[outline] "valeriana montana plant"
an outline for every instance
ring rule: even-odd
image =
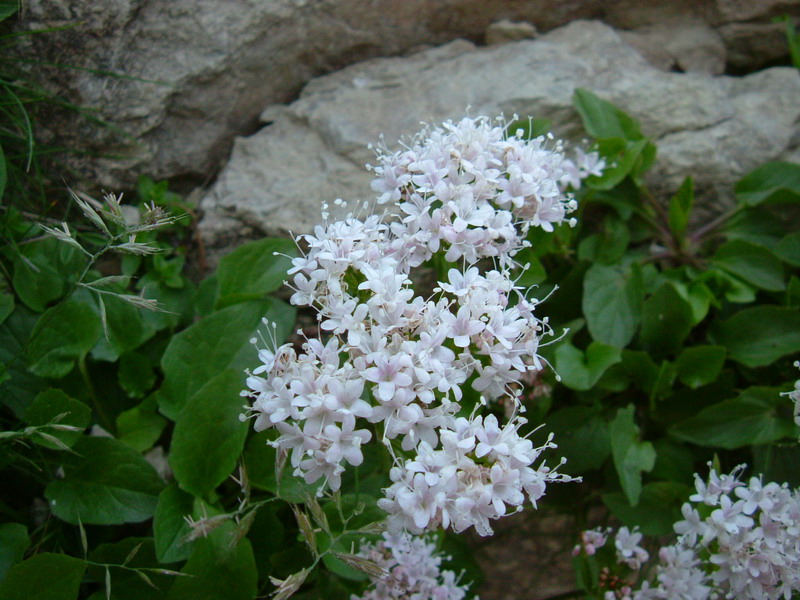
[[[422,130],[398,152],[378,149],[373,186],[379,206],[391,205],[391,210],[361,217],[338,199],[333,210],[342,216],[334,220],[325,205],[322,224],[296,240],[305,253],[291,262],[292,304],[315,310],[322,336],[306,340],[302,347],[265,345],[258,353],[260,363],[248,377],[246,395],[256,431],[274,427],[280,434],[272,443],[290,461],[294,475],[317,487],[318,493],[339,491],[346,465],[361,465],[363,444],[380,444],[391,457],[390,484],[378,505],[388,513],[388,530],[417,533],[446,527],[458,532],[474,527],[480,535],[492,534],[490,521],[520,510],[527,500],[535,506],[549,483],[572,480],[546,465],[541,453],[555,446],[551,438],[537,448],[519,429],[526,423],[518,397],[523,376],[544,366],[538,352],[542,337],[550,332],[546,320],[536,315],[538,300],[529,298],[512,276],[517,251],[526,246],[525,235],[532,226],[551,232],[576,206],[566,187],[603,168],[595,153],[579,154],[578,164],[565,158],[561,144],[545,136],[526,140],[522,133],[480,116]],[[434,288],[418,293],[413,282],[419,270],[433,264],[440,268]],[[486,404],[505,407],[505,423],[483,408]]]
[[[584,588],[591,596],[600,598],[644,600],[667,599],[707,600],[721,598],[749,598],[761,600],[791,599],[800,589],[800,491],[774,482],[764,483],[761,477],[751,477],[746,484],[739,478],[746,465],[740,465],[729,474],[720,475],[712,468],[706,480],[695,474],[695,492],[681,508],[683,519],[674,524],[677,541],[658,550],[659,563],[650,582],[643,567],[650,556],[639,546],[642,536],[623,527],[616,533],[613,553],[603,551],[611,529],[600,529],[584,532],[575,553],[584,565],[584,576],[595,571],[595,581],[586,578]],[[644,580],[637,591],[635,583],[640,577]]]

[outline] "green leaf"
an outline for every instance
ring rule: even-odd
[[[686,177],[675,195],[670,199],[668,213],[668,221],[670,229],[676,239],[682,239],[689,221],[689,218],[694,200],[694,185],[692,177]]]
[[[22,302],[36,312],[43,312],[48,304],[59,298],[65,293],[67,284],[76,280],[85,264],[85,256],[77,249],[51,237],[46,238],[20,246],[20,253],[14,257],[12,282],[14,289]]]
[[[785,410],[786,399],[780,396],[781,390],[776,388],[752,387],[742,392],[738,397],[715,404],[702,410],[699,414],[676,425],[669,430],[674,437],[702,446],[732,449],[753,445],[770,443],[784,438],[800,436],[800,429],[794,424],[789,410]]]
[[[41,377],[58,378],[65,376],[71,371],[75,363],[86,355],[101,335],[101,326],[99,318],[90,304],[80,300],[80,296],[75,295],[56,306],[47,310],[37,321],[32,332],[28,350],[28,358],[31,372]]]
[[[78,427],[82,429],[88,427],[91,421],[92,412],[90,408],[82,402],[70,397],[61,390],[52,388],[38,394],[25,413],[25,420],[29,425],[38,426],[56,422],[61,425],[68,425]],[[75,431],[60,431],[49,427],[45,432],[55,437],[68,447],[72,447],[81,436],[81,432]],[[35,435],[33,441],[45,447],[53,449],[59,449],[59,445]],[[60,419],[56,420],[60,415],[65,415]]]
[[[73,448],[80,456],[62,455],[63,479],[51,481],[44,490],[54,515],[72,524],[79,523],[105,525],[140,522],[152,517],[163,485],[154,468],[136,451],[116,439],[101,437],[83,437]]]
[[[198,496],[202,497],[223,482],[233,470],[242,451],[249,426],[238,419],[243,411],[240,393],[244,385],[244,373],[229,369],[213,378],[190,398],[178,417],[173,436],[169,461],[180,487]]]
[[[622,349],[631,341],[639,324],[644,296],[644,289],[640,270],[636,264],[627,269],[598,264],[594,264],[587,271],[584,278],[582,306],[590,333],[596,341]]]
[[[627,225],[621,220],[612,216],[604,218],[601,232],[593,234],[582,240],[578,247],[578,256],[579,260],[590,262],[597,262],[608,265],[612,265],[620,260],[627,249],[630,239],[630,235]]]
[[[752,469],[754,473],[762,473],[765,481],[786,482],[791,489],[796,489],[800,484],[800,471],[796,468],[800,461],[800,444],[795,440],[791,440],[785,443],[776,443],[757,446],[752,447],[753,457]]]
[[[0,20],[4,20],[17,13],[19,9],[19,0],[3,0],[0,4]],[[1,199],[5,188],[7,175],[6,174],[5,157],[0,148],[0,182],[3,182],[0,186],[0,197]]]
[[[2,324],[5,320],[14,310],[15,305],[14,300],[14,296],[3,291],[0,295],[0,324]]]
[[[620,138],[610,138],[597,141],[597,149],[608,165],[601,176],[591,176],[586,179],[586,183],[591,189],[606,191],[616,187],[629,175],[635,178],[649,167],[655,152],[655,147],[648,139],[642,139],[635,141],[626,141]]]
[[[251,546],[248,540],[244,539],[231,548],[232,524],[226,524],[212,532],[208,538],[200,538],[195,543],[193,553],[181,572],[189,577],[178,577],[167,595],[168,600],[218,600],[222,598],[226,600],[252,600],[257,594],[257,582],[258,574]]]
[[[28,535],[27,529],[24,525],[17,523],[5,523],[0,526],[0,582],[2,582],[9,570],[14,565],[21,561],[25,552],[30,545],[30,539]]]
[[[621,361],[621,354],[619,349],[599,342],[592,342],[588,347],[585,353],[569,343],[561,343],[555,351],[556,363],[556,369],[564,384],[574,390],[586,390],[591,389],[609,367]]]
[[[649,395],[655,385],[659,372],[659,368],[647,352],[642,351],[622,350],[622,362],[621,366],[626,372],[631,381],[634,382],[639,389]]]
[[[624,494],[619,492],[602,494],[602,499],[613,515],[630,528],[638,526],[643,534],[651,536],[664,536],[673,534],[673,524],[682,519],[680,508],[682,504],[691,492],[691,487],[675,482],[654,482],[643,486],[640,501],[636,506],[631,506]]]
[[[147,401],[119,414],[117,418],[117,436],[119,440],[139,452],[144,452],[150,449],[160,437],[167,424],[166,420],[157,413],[155,403]]]
[[[279,344],[288,335],[294,323],[295,310],[279,300],[269,299],[260,301],[243,302],[223,309],[201,320],[172,338],[160,362],[166,378],[159,391],[159,406],[162,414],[175,420],[188,399],[211,379],[228,368],[243,374],[245,368],[255,366],[257,362],[257,351],[250,341],[262,323],[262,317],[278,324],[276,335]]]
[[[608,101],[602,99],[593,93],[585,89],[577,88],[573,96],[573,104],[581,117],[584,127],[588,134],[594,138],[623,138],[629,140],[639,140],[643,138],[638,122]]]
[[[101,298],[105,308],[108,338],[107,340],[113,350],[111,361],[115,361],[123,354],[138,347],[155,334],[155,329],[146,326],[143,320],[143,313],[144,309],[140,309],[117,297],[106,294]]]
[[[733,240],[721,246],[711,260],[714,265],[731,273],[759,288],[771,291],[781,291],[785,289],[783,268],[779,259],[770,251],[762,246],[741,240]]]
[[[800,267],[800,232],[796,232],[791,234],[790,234],[781,239],[774,251],[777,256],[784,262],[796,267]]]
[[[135,352],[127,352],[120,357],[118,373],[118,381],[123,390],[132,398],[142,398],[151,390],[156,381],[156,376],[151,361],[145,355]]]
[[[170,563],[184,560],[190,556],[193,545],[185,540],[191,530],[184,517],[193,513],[194,498],[173,484],[163,490],[159,497],[153,525],[156,555],[160,563]]]
[[[554,439],[558,446],[557,453],[567,459],[567,471],[572,474],[578,474],[601,467],[611,452],[609,437],[608,426],[601,416],[599,411],[593,408],[582,406],[571,406],[559,410],[547,416],[545,421],[547,431],[554,434]]]
[[[654,466],[656,457],[655,450],[650,442],[641,442],[639,438],[639,428],[634,421],[634,406],[630,404],[627,408],[619,409],[615,418],[610,425],[609,430],[612,454],[621,485],[631,507],[638,504],[642,488],[641,477],[641,472],[649,472]]]
[[[749,367],[758,367],[768,365],[788,354],[800,352],[800,311],[796,309],[765,305],[746,309],[738,312],[725,321],[714,323],[711,328],[711,341],[728,349],[729,356],[734,360]]]
[[[703,345],[686,348],[679,355],[675,363],[679,380],[689,387],[696,388],[713,382],[721,371],[727,352],[724,346]]]
[[[773,162],[764,165],[754,170],[739,181],[735,187],[735,193],[740,205],[755,206],[764,202],[795,202],[800,200],[800,165],[786,162]]]
[[[262,299],[266,295],[280,288],[291,266],[291,260],[288,256],[296,256],[296,247],[293,241],[285,238],[265,238],[242,245],[221,259],[217,272],[219,287],[219,294],[216,304],[218,309],[241,301]]]
[[[653,445],[657,455],[655,466],[649,475],[653,478],[682,483],[688,486],[692,486],[694,481],[694,453],[683,443],[667,437],[655,441]]]
[[[642,311],[640,338],[644,348],[652,354],[663,356],[677,350],[681,345],[692,328],[693,313],[690,304],[684,300],[671,283],[665,281],[644,304]]]
[[[18,305],[14,311],[0,326],[0,364],[5,365],[5,378],[0,383],[0,403],[11,409],[18,418],[22,418],[26,409],[38,394],[47,387],[45,381],[33,375],[28,371],[26,351],[31,333],[37,320],[37,315],[22,305]]]
[[[800,278],[793,276],[789,279],[789,284],[787,290],[787,300],[786,302],[789,307],[796,308],[800,308]]]
[[[82,560],[61,554],[41,553],[11,568],[0,586],[0,600],[77,600],[80,586],[87,564]]]

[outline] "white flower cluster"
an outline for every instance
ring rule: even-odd
[[[648,552],[640,545],[643,535],[636,526],[632,530],[624,526],[618,529],[614,537],[614,550],[618,564],[623,564],[632,571],[638,571],[649,558]],[[582,532],[581,537],[581,543],[575,546],[573,550],[573,556],[577,556],[581,551],[590,556],[596,554],[597,550],[605,546],[613,529],[603,527]]]
[[[373,587],[360,596],[351,595],[351,600],[462,600],[466,595],[466,586],[461,585],[458,576],[452,571],[440,569],[443,557],[436,552],[435,545],[420,537],[413,537],[405,533],[394,535],[386,533],[383,540],[362,546],[358,555],[373,562],[387,573],[384,577],[372,577]]]
[[[602,167],[595,154],[587,155],[582,168],[568,162],[557,149],[546,150],[543,137],[528,142],[481,118],[422,132],[410,149],[397,154],[380,154],[375,186],[382,202],[396,201],[402,214],[396,218],[346,216],[297,239],[308,248],[304,256],[293,260],[292,304],[315,308],[321,329],[332,334],[328,341],[309,340],[298,353],[291,345],[259,350],[260,366],[246,379],[256,431],[275,426],[281,435],[273,445],[290,454],[294,473],[310,484],[321,479],[334,491],[339,489],[345,462],[357,467],[363,460],[361,446],[376,436],[394,456],[393,483],[380,505],[390,513],[390,526],[419,532],[442,525],[460,531],[474,524],[483,536],[491,532],[487,521],[517,510],[527,497],[534,503],[543,495],[546,482],[570,479],[534,463],[551,442],[539,448],[517,433],[524,421],[514,409],[511,421],[501,428],[494,417],[458,417],[467,385],[488,400],[506,398],[518,408],[518,384],[526,372],[543,368],[536,351],[547,324],[533,315],[537,301],[527,299],[511,278],[512,255],[523,245],[523,232],[533,224],[550,230],[574,203],[560,191],[568,163],[583,176]],[[431,298],[415,295],[409,273],[437,253],[461,264],[438,283]],[[489,257],[494,267],[482,273],[475,262]]]
[[[800,491],[772,482],[764,485],[760,478],[752,477],[747,485],[737,479],[745,465],[741,465],[729,474],[720,476],[712,469],[707,482],[695,474],[696,492],[682,508],[683,520],[676,523],[673,530],[680,536],[675,544],[660,548],[655,584],[645,582],[638,591],[608,596],[628,600],[706,600],[746,598],[756,600],[790,599],[800,588]],[[626,534],[629,542],[617,543],[618,556],[636,558],[638,541]],[[644,554],[628,566],[637,571],[647,556],[642,549]],[[593,537],[587,541],[595,548],[603,544]],[[595,532],[607,536],[609,532]]]

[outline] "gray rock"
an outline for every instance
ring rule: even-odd
[[[621,37],[632,46],[653,65],[664,70],[679,70],[684,72],[717,75],[724,73],[726,62],[726,48],[719,33],[700,20],[682,21],[671,21],[626,32],[621,32]]]
[[[744,21],[756,25],[782,11],[797,14],[800,0],[617,0],[610,2],[594,0],[281,0],[25,0],[20,29],[67,28],[31,37],[23,55],[26,59],[70,65],[78,69],[34,67],[49,87],[75,103],[96,110],[96,114],[130,136],[122,140],[112,129],[98,129],[79,124],[72,114],[46,120],[52,143],[88,151],[67,160],[74,169],[107,188],[129,186],[141,172],[158,178],[184,176],[211,181],[221,161],[229,154],[233,137],[255,131],[259,112],[268,104],[290,102],[310,79],[372,57],[400,55],[422,45],[439,45],[457,38],[481,41],[489,25],[501,19],[529,22],[543,32],[580,18],[600,18],[617,27],[631,29],[671,22],[679,18],[702,19],[716,26]],[[126,159],[94,159],[90,156],[121,155]],[[691,59],[686,70],[694,70],[697,59]]]
[[[241,226],[267,233],[308,232],[318,221],[319,203],[341,197],[350,201],[371,199],[370,174],[362,167],[374,157],[367,147],[383,134],[391,148],[399,137],[419,131],[419,121],[436,122],[465,115],[530,115],[552,119],[552,129],[558,136],[580,140],[583,129],[570,101],[576,87],[586,88],[623,108],[641,122],[645,133],[655,138],[660,148],[653,180],[656,192],[665,196],[676,190],[684,176],[693,175],[707,201],[730,196],[732,182],[763,162],[787,157],[798,145],[792,137],[800,117],[800,75],[796,69],[775,68],[740,79],[665,72],[651,66],[611,28],[598,22],[576,22],[537,38],[482,49],[462,40],[406,57],[366,61],[308,83],[299,100],[285,107],[272,107],[264,113],[272,123],[250,137],[237,139],[231,160],[203,200],[201,230],[211,246],[223,245],[239,235]]]

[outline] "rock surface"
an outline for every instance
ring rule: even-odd
[[[208,182],[229,151],[233,136],[253,132],[263,106],[293,100],[307,80],[371,57],[399,55],[419,45],[437,45],[462,37],[481,44],[488,25],[500,20],[529,22],[543,33],[576,19],[599,18],[618,28],[640,30],[686,19],[718,29],[728,27],[723,39],[730,54],[753,27],[763,27],[775,15],[800,12],[800,0],[612,0],[434,0],[69,0],[26,0],[21,29],[65,28],[48,34],[31,36],[24,58],[78,67],[47,69],[37,63],[37,73],[49,77],[49,86],[76,104],[86,106],[130,136],[123,140],[110,129],[99,129],[76,123],[73,113],[48,120],[51,142],[91,152],[95,156],[128,154],[128,159],[90,159],[88,154],[70,157],[72,167],[106,187],[130,186],[141,172],[158,178],[186,176]],[[748,51],[736,55],[744,70],[749,62],[764,63],[759,54]],[[765,51],[787,55],[786,42],[774,41]],[[758,37],[749,36],[752,50],[759,51]],[[694,70],[698,60],[691,59],[686,70]],[[719,70],[718,62],[700,70]],[[126,149],[119,143],[135,139]],[[744,33],[732,26],[750,27]]]
[[[270,107],[262,117],[272,123],[252,136],[237,139],[231,159],[203,200],[202,232],[211,246],[224,246],[239,237],[256,233],[309,232],[319,220],[319,204],[339,197],[349,200],[371,199],[371,175],[364,167],[374,156],[367,146],[383,133],[390,149],[400,137],[418,132],[420,121],[436,122],[469,114],[538,116],[550,119],[556,136],[580,140],[583,129],[570,101],[576,87],[586,88],[621,107],[641,122],[644,132],[656,139],[660,151],[652,177],[658,193],[669,194],[676,190],[685,176],[694,175],[700,196],[712,203],[730,196],[733,182],[763,162],[785,158],[798,148],[800,73],[793,68],[774,68],[741,78],[664,72],[650,65],[610,27],[598,22],[577,21],[538,38],[480,49],[462,40],[402,58],[370,60],[311,81],[294,104]]]

